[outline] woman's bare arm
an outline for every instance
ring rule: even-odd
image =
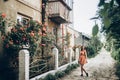
[[[85,53],[86,61],[87,63],[87,51],[85,49]]]

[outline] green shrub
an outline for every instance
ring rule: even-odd
[[[64,77],[65,73],[66,72],[60,71],[56,72],[55,75],[56,79],[63,77]]]
[[[74,64],[71,64],[71,70],[74,69]]]
[[[39,80],[45,80],[41,78],[40,78]]]
[[[116,60],[120,62],[120,49],[116,49],[118,50],[113,50],[111,54],[112,54],[112,57]]]
[[[120,79],[120,63],[119,61],[116,65],[116,74]]]
[[[87,54],[88,58],[94,57],[96,55],[95,50],[95,48],[93,46],[90,45],[86,48],[87,52],[88,56]]]
[[[51,74],[49,74],[42,80],[56,80],[55,76]]]
[[[71,67],[71,69],[76,69],[77,67],[77,65],[76,64],[72,64]]]
[[[71,70],[71,66],[69,64],[66,69],[63,71],[67,74],[69,74]]]
[[[79,66],[79,64],[75,63],[77,64],[72,64],[67,66],[67,68],[63,71],[59,71],[54,74],[56,75],[48,74],[44,79],[40,78],[39,80],[56,80],[57,79],[65,76],[65,74],[69,74],[71,71]]]

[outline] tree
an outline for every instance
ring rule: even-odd
[[[99,8],[98,13],[98,19],[100,19],[102,23],[101,28],[101,32],[105,33],[106,35],[106,41],[107,39],[108,43],[112,43],[113,44],[108,44],[109,47],[110,45],[113,49],[111,50],[116,51],[120,51],[119,49],[120,45],[119,43],[120,41],[120,0],[109,0],[111,1],[105,0],[100,0],[99,4],[98,5]],[[114,57],[116,57],[120,56],[120,54],[116,54],[119,53],[120,53],[120,52],[112,52],[117,55]],[[120,58],[115,58],[118,59]]]
[[[98,24],[97,26],[96,21],[94,27],[93,25],[92,33],[93,37],[97,36],[99,29]]]

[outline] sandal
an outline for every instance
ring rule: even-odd
[[[83,76],[83,74],[79,75],[82,76]]]
[[[87,78],[88,77],[88,73],[86,73]]]

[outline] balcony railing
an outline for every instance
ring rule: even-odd
[[[61,3],[63,2],[57,1],[51,1],[48,3],[49,13],[49,18],[55,22],[58,23],[66,23],[70,22],[70,10],[63,4]]]

